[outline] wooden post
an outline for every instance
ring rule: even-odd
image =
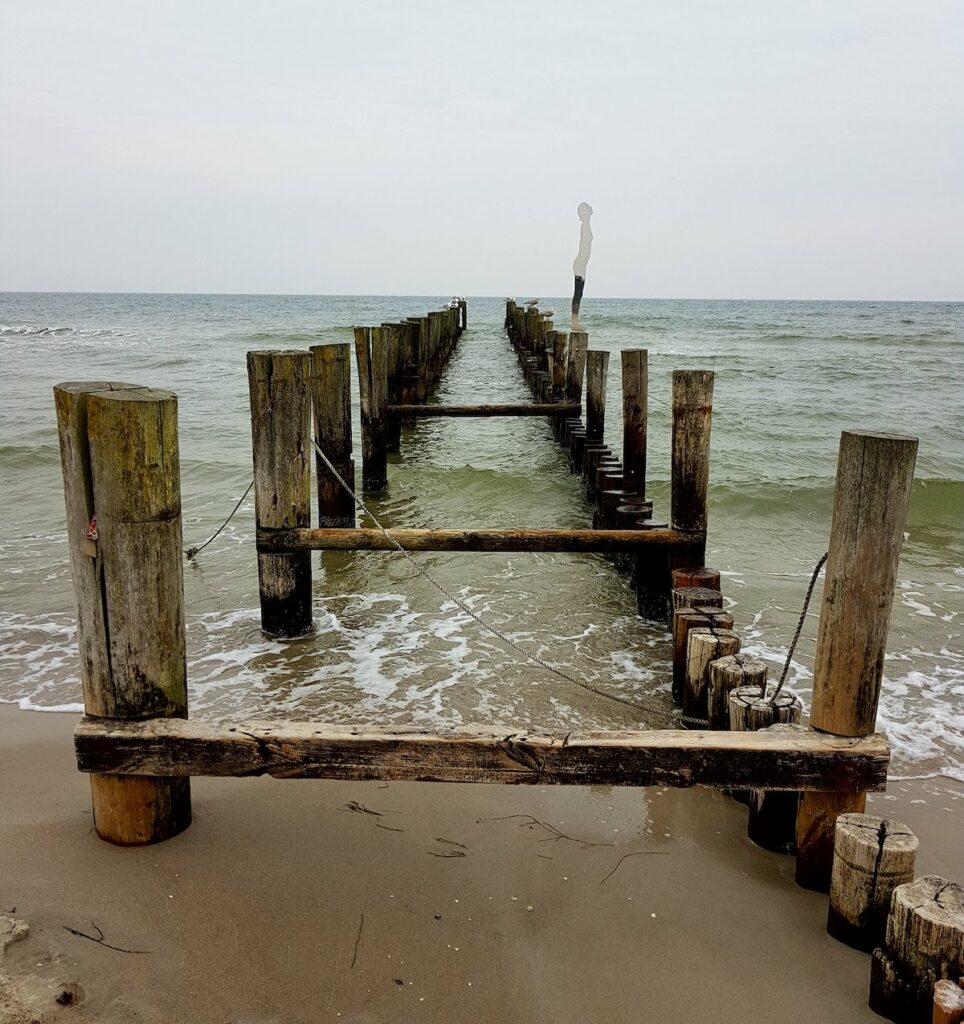
[[[932,1019],[934,987],[938,980],[956,980],[964,975],[964,888],[939,876],[928,875],[894,889],[883,943],[872,954],[869,1005],[872,1010],[894,1021],[927,1022]]]
[[[187,716],[187,702],[180,489],[176,395],[167,391],[106,382],[60,384],[54,389],[64,477],[68,536],[78,610],[78,630],[85,709],[89,715],[120,719]],[[166,779],[142,776],[91,775],[94,827],[101,838],[119,845],[143,845],[162,841],[184,830],[191,823],[190,779]]]
[[[355,466],[352,456],[352,432],[350,400],[350,348],[347,343],[316,346],[311,347],[311,387],[314,437],[315,441],[347,484],[354,489]],[[315,459],[318,507],[318,523],[321,528],[355,527],[355,502],[317,454]]]
[[[931,1024],[964,1024],[964,976],[959,983],[944,979],[937,981],[934,988],[933,1014]]]
[[[588,347],[588,333],[575,331],[569,334],[567,357],[566,384],[566,397],[569,402],[581,402]]]
[[[622,350],[621,355],[623,413],[623,463],[627,479],[631,481],[641,496],[645,497],[647,465],[648,381],[648,349],[636,350]]]
[[[718,659],[710,664],[707,701],[708,707],[708,725],[711,730],[730,730],[730,713],[729,702],[730,692],[741,686],[756,687],[759,693],[765,692],[768,668],[765,662],[744,654],[737,654]]]
[[[918,444],[914,438],[845,431],[841,437],[828,558],[818,634],[810,725],[819,730],[845,736],[864,736],[874,732],[888,628]],[[866,807],[863,793],[804,795],[798,812],[796,880],[801,886],[823,892],[829,889],[833,851],[834,822],[839,813],[862,813]]]
[[[672,698],[677,705],[682,704],[685,681],[688,634],[690,629],[699,626],[705,626],[717,629],[732,629],[734,623],[732,615],[724,612],[717,607],[705,605],[698,605],[694,607],[682,607],[674,610],[672,623],[673,653]]]
[[[683,700],[683,724],[689,728],[707,728],[707,690],[709,682],[709,666],[714,660],[738,653],[741,643],[741,636],[732,630],[697,626],[689,630],[687,638],[687,653]]]
[[[587,389],[586,412],[586,439],[599,440],[604,437],[606,396],[609,358],[609,352],[594,350],[587,353]]]
[[[409,324],[387,323],[382,325],[388,331],[387,405],[396,405],[402,402],[402,380],[405,350],[409,332]],[[386,416],[385,433],[386,452],[396,452],[400,451],[401,431],[401,416],[388,412]]]
[[[707,528],[707,498],[714,375],[712,371],[696,370],[678,370],[673,372],[673,407],[671,489],[671,519],[675,529],[705,532]],[[694,566],[703,566],[702,557]]]
[[[884,942],[887,918],[893,891],[897,886],[914,880],[918,838],[902,823],[866,814],[843,814],[836,819],[834,855],[827,925],[828,934],[855,948],[868,952]]]
[[[387,481],[388,360],[388,331],[383,328],[356,327],[354,331],[357,370],[359,383],[362,437],[362,476],[364,489],[375,491],[385,488]],[[435,326],[438,318],[429,321]]]
[[[273,350],[247,353],[252,431],[257,530],[289,529],[310,526],[310,462],[308,453],[310,430],[310,356],[308,352]],[[312,589],[310,552],[296,552],[283,554],[258,554],[258,561],[262,628],[270,634],[287,637],[304,635],[312,631]]]
[[[706,567],[698,568],[682,568],[674,569],[672,573],[672,584],[674,589],[688,587],[699,587],[719,591],[721,587],[721,571]]]

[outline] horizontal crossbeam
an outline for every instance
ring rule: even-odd
[[[156,776],[257,776],[266,774],[279,778],[311,778],[527,784],[554,784],[746,788],[783,790],[876,791],[885,789],[889,749],[881,734],[850,740],[813,731],[703,732],[681,730],[508,734],[481,727],[467,727],[442,734],[409,727],[401,731],[369,725],[355,727],[308,723],[253,723],[221,726],[183,719],[124,721],[84,717],[74,731],[78,765],[81,771]]]
[[[580,416],[582,406],[578,403],[519,403],[517,404],[476,404],[456,405],[434,404],[401,404],[388,406],[389,414],[410,417],[500,417],[523,416]]]
[[[478,529],[470,530],[447,529],[388,529],[387,534],[407,551],[534,552],[614,552],[661,546],[683,546],[701,543],[704,534],[667,529],[607,530]],[[310,550],[397,550],[392,542],[380,530],[364,528],[300,529],[257,530],[257,548],[262,554]]]

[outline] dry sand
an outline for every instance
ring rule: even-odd
[[[792,858],[766,853],[745,839],[745,809],[714,792],[204,779],[193,782],[195,823],[184,835],[153,848],[118,849],[99,841],[92,831],[87,780],[75,770],[70,734],[76,716],[0,709],[0,911],[29,923],[29,936],[10,945],[0,963],[0,1021],[202,1022],[242,1024],[321,1022],[641,1022],[879,1022],[866,1007],[869,960],[825,935],[826,898],[794,886]],[[943,780],[898,785],[873,808],[906,821],[922,838],[918,870],[961,876],[964,865],[964,787]],[[116,951],[66,929],[80,931],[136,953]],[[60,1008],[54,998],[68,988],[75,1004]]]

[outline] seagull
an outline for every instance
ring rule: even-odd
[[[526,304],[529,307],[534,307],[538,305],[539,300],[540,299],[536,298],[528,301]]]
[[[555,310],[549,309],[547,310],[542,310],[540,315],[544,318],[549,318],[553,316]]]

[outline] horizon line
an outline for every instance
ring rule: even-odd
[[[153,290],[116,291],[87,289],[77,290],[44,289],[20,289],[16,290],[0,290],[0,295],[122,295],[214,297],[289,298],[435,298],[445,292],[384,292],[350,292],[328,293],[294,292],[179,291]],[[599,295],[584,297],[582,302],[622,300],[653,302],[688,301],[697,302],[765,302],[868,303],[908,303],[964,304],[964,299],[930,298],[857,298],[751,297],[663,296]],[[504,302],[507,297],[494,294],[467,295],[466,299],[500,299]],[[570,296],[548,295],[547,299],[569,301]]]

